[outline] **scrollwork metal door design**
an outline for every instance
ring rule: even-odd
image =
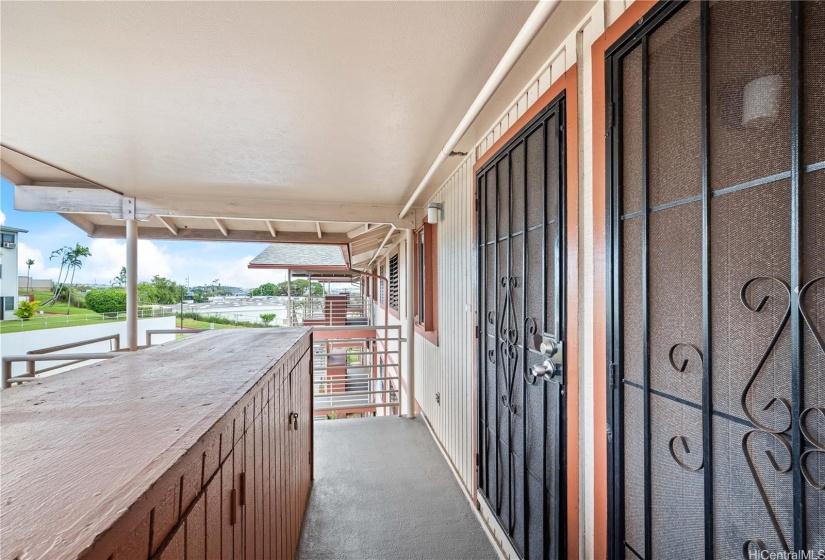
[[[825,2],[662,2],[607,53],[610,266],[609,477],[609,541],[613,558],[730,558],[825,557],[825,166]]]
[[[523,558],[558,558],[564,555],[564,519],[561,513],[564,502],[564,316],[563,312],[564,244],[564,95],[554,100],[477,172],[477,244],[479,300],[479,493],[493,511],[515,549]]]

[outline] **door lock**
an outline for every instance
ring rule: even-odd
[[[294,430],[298,430],[298,413],[294,412],[290,414],[290,422]]]
[[[551,357],[558,353],[560,345],[560,343],[557,343],[549,339],[544,339],[540,345],[540,352],[550,357]]]

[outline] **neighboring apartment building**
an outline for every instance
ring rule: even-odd
[[[27,232],[27,230],[6,226],[0,226],[0,235],[2,239],[2,245],[0,245],[0,303],[0,320],[14,318],[13,313],[17,306],[18,284],[18,269],[17,254],[18,234]]]

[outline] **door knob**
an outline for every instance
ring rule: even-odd
[[[540,365],[538,364],[532,366],[532,371],[534,376],[538,377],[542,377],[553,378],[556,374],[556,366],[553,362],[549,360],[545,360],[543,364]]]

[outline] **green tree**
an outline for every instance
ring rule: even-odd
[[[31,276],[30,272],[31,266],[33,266],[36,262],[32,259],[28,259],[26,260],[27,270],[27,292],[31,293],[31,288],[30,290],[31,282]]]
[[[272,296],[279,295],[278,293],[279,287],[272,283],[264,283],[250,291],[250,296]]]
[[[308,280],[302,279],[294,279],[291,284],[293,297],[304,297],[309,295],[309,284]],[[313,297],[323,297],[324,293],[323,285],[317,282],[312,282],[312,293]],[[277,285],[277,295],[282,296],[288,296],[287,286],[288,284],[285,280]]]
[[[150,282],[143,282],[139,283],[138,288],[139,297],[144,303],[161,304],[174,304],[180,301],[181,286],[175,282],[159,275],[155,275]]]
[[[270,323],[275,319],[277,315],[273,313],[264,313],[266,314],[261,314],[260,317],[262,321],[266,326],[270,326]]]

